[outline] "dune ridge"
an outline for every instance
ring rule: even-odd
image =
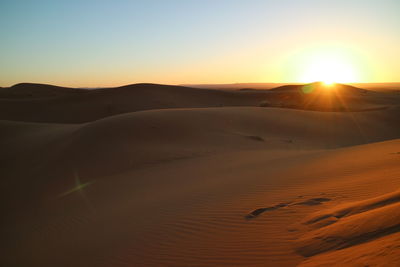
[[[306,85],[289,85],[265,91],[250,90],[240,91],[209,89],[202,89],[179,86],[152,84],[135,84],[113,88],[106,88],[89,90],[57,87],[49,85],[33,84],[20,84],[13,87],[0,89],[0,119],[33,122],[62,123],[83,123],[115,115],[145,110],[180,108],[200,108],[236,106],[248,106],[253,107],[260,106],[290,108],[305,110],[328,111],[364,111],[384,109],[398,107],[400,95],[393,93],[389,93],[370,91],[346,85],[336,85],[336,93],[324,93],[324,90],[319,90],[320,85],[316,83]],[[302,87],[319,89],[311,93],[304,93]],[[7,97],[12,93],[20,97]]]

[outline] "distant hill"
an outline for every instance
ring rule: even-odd
[[[392,82],[390,83],[351,83],[350,85],[365,89],[377,91],[400,91],[400,82]]]
[[[34,98],[49,97],[60,96],[70,94],[81,93],[85,91],[82,89],[77,89],[57,86],[44,84],[26,83],[20,83],[7,88],[0,88],[0,98]]]
[[[118,114],[144,110],[174,108],[196,108],[230,106],[257,106],[266,97],[264,92],[249,92],[202,89],[179,86],[152,84],[135,84],[112,88],[95,89],[91,90],[67,88],[40,84],[21,84],[8,88],[4,88],[0,96],[0,119],[39,122],[49,122],[78,123],[91,121]]]
[[[267,90],[255,90],[251,88],[243,88],[239,90],[211,89],[203,89],[179,86],[141,83],[112,88],[92,89],[91,90],[70,88],[41,84],[22,83],[8,88],[0,88],[0,120],[11,120],[35,122],[80,123],[92,121],[119,114],[146,110],[187,108],[228,107],[239,106],[258,107],[289,108],[320,111],[360,111],[380,109],[399,104],[399,94],[369,91],[352,86],[338,84],[328,89],[317,83],[302,85],[286,85]]]
[[[321,82],[313,82],[315,83],[296,85],[287,85],[281,86],[271,89],[271,91],[278,92],[276,91],[287,92],[297,92],[306,94],[315,93],[320,93],[324,92],[335,91],[336,93],[347,94],[364,94],[368,92],[368,90],[349,85],[336,83],[338,84],[326,85]]]
[[[279,86],[288,85],[288,83],[235,83],[231,84],[184,84],[181,86],[187,86],[195,88],[216,89],[238,90],[244,90],[242,89],[248,90],[250,89],[265,90],[277,87]]]
[[[268,90],[269,95],[261,105],[265,107],[279,107],[300,109],[322,111],[361,111],[385,108],[388,103],[386,100],[382,99],[382,93],[367,90],[344,84],[338,84],[326,85],[320,82],[313,83],[300,85],[288,85],[282,86]]]
[[[183,86],[187,86],[196,88],[219,89],[234,90],[249,89],[266,90],[278,87],[289,85],[303,85],[299,83],[233,83],[231,84],[183,84]],[[349,85],[360,88],[369,90],[384,91],[400,91],[400,83],[392,82],[390,83],[349,83]]]

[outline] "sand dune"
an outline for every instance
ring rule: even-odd
[[[339,111],[343,112],[354,111],[363,111],[384,109],[394,105],[398,105],[398,97],[396,93],[386,93],[368,90],[348,85],[342,84],[326,85],[323,83],[317,82],[305,85],[287,85],[274,88],[269,91],[270,94],[262,104],[262,106],[281,107],[306,110],[325,111]]]
[[[82,89],[69,88],[51,85],[45,84],[24,83],[20,83],[12,86],[8,88],[0,88],[0,98],[12,99],[37,98],[43,98],[56,97],[68,95],[73,94],[83,93],[86,91]]]
[[[113,88],[90,90],[76,89],[37,84],[20,84],[10,88],[3,88],[0,92],[0,119],[33,122],[68,123],[83,123],[115,115],[137,111],[156,109],[185,108],[195,108],[237,106],[261,106],[290,108],[306,110],[329,111],[361,111],[391,108],[399,104],[400,94],[369,91],[346,85],[336,85],[335,90],[330,90],[321,89],[319,83],[305,85],[290,85],[262,91],[256,90],[220,90],[191,88],[187,87],[150,84],[136,84]]]
[[[265,90],[275,88],[281,86],[287,85],[289,84],[275,83],[234,83],[232,84],[185,84],[185,86],[197,88],[218,89],[222,89],[239,90],[244,88],[246,89]],[[377,91],[398,92],[400,89],[400,83],[392,82],[387,83],[351,83],[350,85],[360,88],[370,90]],[[290,85],[296,85],[295,83]]]
[[[151,85],[132,86],[29,99],[2,99],[3,119],[0,124],[1,203],[2,262],[7,266],[282,266],[324,266],[328,264],[340,266],[376,265],[395,266],[399,264],[398,250],[399,194],[395,189],[400,188],[400,130],[399,125],[400,112],[395,97],[389,94],[368,93],[369,99],[359,105],[387,105],[386,109],[358,112],[323,112],[272,107],[257,107],[266,94],[244,91],[234,92]],[[109,113],[105,112],[108,103],[114,103],[118,110]],[[17,112],[22,106],[27,108]]]
[[[265,97],[263,92],[242,92],[191,88],[179,86],[174,86],[151,84],[138,84],[130,85],[114,88],[108,88],[92,90],[81,90],[69,88],[62,88],[61,93],[59,88],[46,85],[41,85],[23,84],[20,86],[5,88],[3,91],[9,92],[22,90],[23,92],[35,88],[33,93],[35,97],[22,97],[18,98],[0,97],[0,119],[5,120],[14,120],[32,122],[73,123],[79,123],[91,121],[118,114],[151,109],[186,108],[214,107],[229,106],[257,106]],[[48,90],[53,91],[55,96],[53,97],[42,97],[50,94]]]
[[[303,150],[335,148],[391,139],[398,137],[399,133],[396,123],[400,110],[389,110],[355,113],[339,113],[311,112],[282,109],[256,108],[244,108],[233,108],[157,110],[130,113],[110,117],[90,123],[74,125],[25,123],[4,121],[1,127],[8,130],[0,133],[4,144],[3,157],[7,156],[7,151],[23,153],[28,162],[19,162],[10,156],[10,160],[17,166],[24,165],[27,169],[30,163],[36,170],[40,165],[36,162],[44,159],[46,153],[36,160],[36,154],[47,150],[51,151],[48,160],[56,170],[61,163],[82,166],[82,171],[101,175],[120,172],[124,170],[148,164],[182,158],[195,157],[217,153],[240,150]]]

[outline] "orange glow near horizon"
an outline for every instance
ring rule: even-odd
[[[186,84],[278,83],[307,83],[316,81],[346,83],[375,83],[400,82],[400,15],[400,0],[380,0],[350,1],[346,0],[328,1],[307,0],[289,1],[255,0],[251,1],[213,0],[197,1],[160,0],[150,1],[56,1],[44,0],[28,1],[24,4],[11,0],[2,0],[0,5],[3,15],[0,19],[4,29],[0,46],[3,52],[0,65],[0,87],[8,87],[22,82],[41,83],[72,87],[112,87],[138,83],[151,83],[177,85]],[[54,15],[61,11],[63,15],[54,20]]]

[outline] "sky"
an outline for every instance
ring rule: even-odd
[[[306,82],[316,79],[338,79],[345,82],[400,82],[400,0],[394,0],[214,0],[39,0],[0,0],[0,86],[9,86],[22,82],[46,83],[74,87],[94,87],[115,86],[141,82],[172,84],[257,82]]]

